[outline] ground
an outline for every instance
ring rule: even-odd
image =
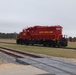
[[[37,75],[42,74],[46,74],[48,73],[44,71],[34,67],[30,65],[26,65],[16,64],[10,63],[0,62],[0,75]]]

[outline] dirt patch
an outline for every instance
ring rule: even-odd
[[[76,62],[76,59],[70,58],[64,58],[67,60],[74,62]]]
[[[0,65],[7,63],[5,62],[4,62],[0,61]]]
[[[1,63],[0,66],[1,69],[13,69],[17,67],[19,67],[19,68],[23,66],[21,64],[21,66],[17,64],[9,63]]]
[[[1,64],[0,67],[0,75],[35,75],[46,74],[47,72],[34,67],[30,65],[23,65],[19,64],[7,63],[3,63],[5,64]]]

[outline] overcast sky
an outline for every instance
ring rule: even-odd
[[[76,0],[0,0],[0,32],[10,33],[11,32],[19,32],[24,28],[28,26],[43,25],[49,26],[52,25],[59,25],[63,26],[63,34],[65,34],[69,36],[75,36],[76,38]]]

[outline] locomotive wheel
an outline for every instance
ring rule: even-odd
[[[51,47],[56,47],[55,41],[52,41]]]
[[[43,46],[46,47],[47,43],[46,45],[46,41],[43,41]]]
[[[63,42],[59,42],[58,44],[58,48],[66,47],[67,46],[63,45]]]
[[[61,48],[61,46],[62,45],[58,44],[58,48]]]
[[[21,39],[17,39],[16,43],[19,44],[21,44]]]
[[[24,45],[24,41],[25,40],[21,39],[21,45]]]
[[[35,44],[31,43],[32,46]]]
[[[46,43],[43,43],[43,46],[46,47]]]
[[[34,45],[34,40],[31,40],[30,43],[32,45]]]
[[[31,44],[29,42],[29,40],[25,40],[25,44],[27,45]]]
[[[16,43],[19,44],[19,40],[17,38]]]

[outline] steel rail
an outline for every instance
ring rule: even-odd
[[[22,58],[23,57],[27,56],[35,58],[42,58],[42,57],[35,54],[24,52],[17,50],[4,47],[0,47],[0,51],[10,55],[13,56]],[[16,55],[16,53],[17,53],[17,54]]]

